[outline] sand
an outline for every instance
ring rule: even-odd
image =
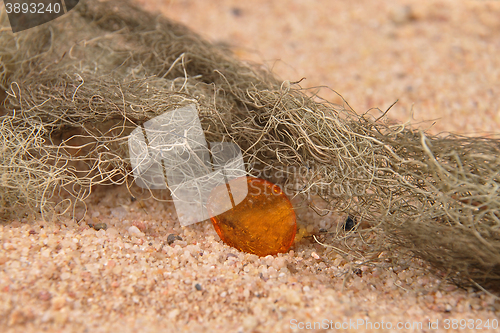
[[[427,272],[425,263],[415,259],[376,267],[366,266],[354,273],[341,256],[318,244],[310,237],[299,240],[287,254],[261,258],[240,252],[223,244],[208,221],[181,228],[172,206],[151,200],[133,200],[124,187],[97,188],[88,202],[88,213],[81,223],[64,217],[51,221],[33,221],[28,217],[0,224],[0,332],[284,332],[357,331],[433,332],[477,330],[498,331],[500,300],[482,291],[460,289]],[[438,119],[430,132],[450,131],[469,134],[499,132],[500,124],[500,19],[500,1],[438,1],[426,3],[415,1],[378,2],[367,0],[354,3],[335,1],[170,1],[136,0],[146,8],[183,22],[212,41],[233,47],[234,53],[241,58],[262,63],[285,80],[299,80],[304,76],[303,87],[327,86],[341,94],[356,111],[363,112],[372,107],[386,108],[398,99],[390,114],[394,119],[405,122],[414,115],[415,121]],[[334,229],[343,220],[334,216],[318,217],[309,211],[298,215],[300,225],[309,225],[309,234],[319,234],[319,228]],[[326,87],[319,94],[334,101],[339,98]],[[169,244],[169,235],[173,234],[182,238]],[[108,229],[96,230],[104,223]]]

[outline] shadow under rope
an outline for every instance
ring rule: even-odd
[[[4,103],[6,99],[7,95],[5,91],[1,88],[0,89],[0,116],[3,116],[7,114],[7,112],[5,108],[4,107]]]

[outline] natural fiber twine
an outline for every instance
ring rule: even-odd
[[[460,137],[455,135],[437,137],[403,125],[390,125],[383,116],[377,119],[369,114],[358,115],[346,105],[333,105],[306,94],[297,84],[280,81],[264,69],[237,61],[228,50],[212,45],[183,26],[145,12],[124,1],[114,2],[82,1],[75,9],[56,21],[14,35],[10,30],[5,12],[0,14],[0,138],[1,142],[0,199],[2,213],[5,219],[26,211],[41,212],[43,218],[72,211],[76,203],[85,201],[94,185],[126,183],[133,191],[134,182],[128,157],[127,135],[135,128],[151,118],[183,105],[196,104],[207,140],[235,142],[240,147],[251,174],[262,176],[259,171],[268,170],[269,178],[308,201],[307,195],[323,201],[317,212],[346,212],[360,222],[352,232],[333,232],[325,241],[352,258],[358,264],[399,257],[403,253],[410,253],[427,261],[439,272],[459,283],[493,287],[500,280],[500,228],[499,197],[500,143],[497,139]]]

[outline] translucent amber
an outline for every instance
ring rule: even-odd
[[[213,216],[212,212],[219,212],[221,207],[225,205],[228,191],[233,203],[233,208],[211,218],[214,228],[222,240],[227,244],[239,250],[261,256],[287,252],[293,243],[296,232],[296,216],[292,205],[279,186],[258,178],[246,177],[246,187],[244,179],[238,178],[231,181],[226,185],[216,187],[211,193],[207,205],[209,213]],[[242,201],[235,205],[233,198],[243,198]],[[247,196],[244,191],[248,191]]]

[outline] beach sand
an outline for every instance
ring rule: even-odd
[[[299,332],[350,331],[438,332],[471,330],[498,331],[500,300],[485,292],[460,289],[427,272],[427,264],[414,258],[394,265],[365,266],[353,273],[342,256],[306,237],[295,244],[288,253],[260,258],[223,245],[209,221],[181,228],[172,205],[152,200],[134,200],[124,187],[96,188],[89,201],[87,215],[79,225],[73,220],[33,221],[28,217],[0,224],[0,332]],[[500,1],[400,1],[382,2],[367,0],[354,2],[321,0],[313,1],[180,1],[136,0],[144,8],[182,22],[215,43],[230,47],[240,59],[261,63],[284,80],[297,81],[305,77],[300,85],[314,93],[319,89],[319,95],[335,102],[340,101],[336,91],[359,113],[372,108],[386,109],[398,99],[388,115],[398,122],[434,120],[420,125],[434,133],[447,131],[470,135],[499,133],[500,126]],[[297,215],[300,225],[309,226],[309,234],[317,234],[320,228],[334,230],[343,218],[334,216],[319,217],[308,210]],[[171,234],[180,236],[181,240],[168,241]],[[107,230],[89,227],[105,223]]]

